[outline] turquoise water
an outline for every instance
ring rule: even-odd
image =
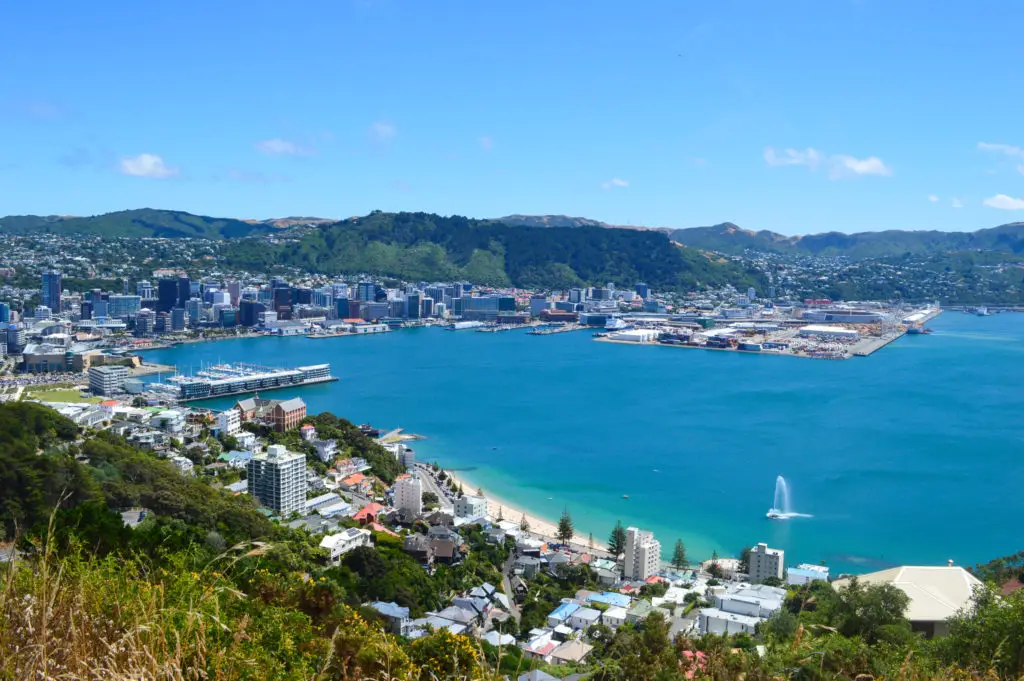
[[[655,531],[668,552],[678,537],[686,542],[691,558],[734,554],[744,545],[763,541],[787,551],[787,563],[827,561],[834,571],[862,571],[897,563],[969,564],[1021,550],[1024,538],[1016,529],[1024,508],[1024,425],[1021,389],[1024,382],[1024,315],[1006,314],[983,318],[948,312],[931,322],[934,335],[902,338],[871,357],[826,361],[661,347],[636,347],[594,342],[587,332],[532,337],[521,332],[491,334],[416,328],[379,336],[326,339],[262,338],[189,345],[146,354],[150,360],[198,369],[201,362],[248,361],[284,366],[329,361],[340,382],[296,390],[313,412],[326,411],[384,428],[398,427],[430,437],[415,446],[419,458],[457,469],[498,496],[554,519],[567,507],[579,527],[604,540],[617,519]],[[779,474],[790,482],[794,510],[814,517],[771,522],[765,518]],[[235,400],[203,403],[222,408]]]

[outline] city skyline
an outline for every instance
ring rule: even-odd
[[[313,5],[303,13],[263,3],[235,12],[187,4],[170,9],[122,5],[100,15],[71,5],[54,17],[21,5],[0,30],[1,50],[17,67],[0,80],[0,119],[12,135],[0,163],[0,214],[94,214],[149,205],[208,215],[261,218],[300,214],[342,218],[382,208],[492,217],[510,214],[567,214],[627,225],[690,227],[731,221],[745,228],[792,234],[910,229],[966,231],[1012,222],[1024,216],[1024,145],[1015,116],[1020,76],[1009,70],[1022,48],[988,38],[989,26],[1019,19],[1023,9],[1009,2],[990,2],[970,13],[913,2],[890,8],[872,2],[763,8],[735,4],[697,10],[664,2],[629,8],[607,3],[437,9],[393,1]],[[146,35],[140,47],[126,48],[124,35]]]

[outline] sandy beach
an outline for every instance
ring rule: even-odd
[[[493,520],[497,520],[499,516],[506,520],[519,523],[524,517],[529,525],[529,533],[547,540],[557,541],[557,522],[541,517],[505,500],[495,496],[471,480],[460,474],[445,470],[448,475],[468,493],[481,489],[488,504],[488,515]],[[606,551],[606,546],[596,536],[591,544],[588,535],[578,533],[574,535],[573,543],[585,547],[592,547],[597,550]]]

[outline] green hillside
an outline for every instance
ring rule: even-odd
[[[841,255],[856,259],[901,256],[908,253],[915,255],[975,250],[985,250],[1024,254],[1024,221],[971,232],[912,231],[892,230],[846,234],[835,232],[789,237],[774,232],[745,230],[731,223],[724,223],[719,225],[675,230],[670,235],[674,241],[697,248],[738,255],[747,249],[788,254],[834,256]]]
[[[279,266],[296,266],[310,271],[330,273],[365,272],[410,280],[442,280],[465,279],[487,285],[556,288],[612,282],[623,286],[642,281],[660,289],[683,289],[727,283],[744,286],[756,283],[756,276],[731,261],[709,257],[694,249],[675,245],[661,232],[603,228],[592,226],[539,228],[423,213],[377,213],[317,227],[299,239],[269,247],[263,240],[247,239],[230,244],[226,252],[230,265],[256,270]]]
[[[84,234],[108,237],[149,237],[223,239],[266,233],[273,229],[267,224],[228,218],[218,218],[194,215],[186,212],[143,208],[116,212],[90,217],[30,216],[12,216],[0,218],[0,230],[11,233],[24,234],[31,233]]]

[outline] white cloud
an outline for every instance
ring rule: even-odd
[[[618,178],[614,178],[609,181],[601,183],[601,188],[607,190],[615,188],[621,188],[629,186],[629,182],[625,180]]]
[[[145,153],[130,157],[123,157],[119,164],[119,171],[125,175],[163,179],[179,174],[179,169],[167,166],[161,156]]]
[[[492,137],[488,135],[483,135],[479,140],[480,145],[485,151],[489,151],[493,149],[494,145],[494,141]]]
[[[783,166],[804,165],[816,171],[822,159],[821,153],[811,147],[803,151],[790,148],[783,149],[781,155],[777,154],[775,150],[771,147],[767,147],[764,152],[764,158],[767,164],[774,167]]]
[[[939,197],[933,194],[928,196],[928,201],[934,203],[938,202],[940,201]]]
[[[389,141],[395,137],[397,133],[397,129],[393,124],[383,121],[376,121],[370,125],[368,132],[371,138],[381,142]]]
[[[1004,144],[979,142],[977,146],[978,150],[1000,153],[1009,156],[1024,158],[1024,151],[1021,147]]]
[[[778,152],[773,147],[765,147],[764,160],[771,167],[804,166],[814,172],[824,167],[830,179],[839,179],[849,177],[867,175],[876,175],[887,176],[892,175],[892,169],[879,158],[872,156],[863,159],[847,155],[829,155],[813,148],[801,149],[786,148]]]
[[[959,199],[955,197],[951,199],[951,207],[955,209],[959,209],[964,207],[963,202]]]
[[[1003,194],[997,194],[997,195],[986,199],[982,202],[985,206],[1005,210],[1024,210],[1024,199],[1020,198],[1016,198]]]
[[[279,138],[275,138],[261,141],[256,144],[256,148],[261,152],[270,156],[292,156],[309,155],[313,153],[313,150],[301,146],[291,141]]]

